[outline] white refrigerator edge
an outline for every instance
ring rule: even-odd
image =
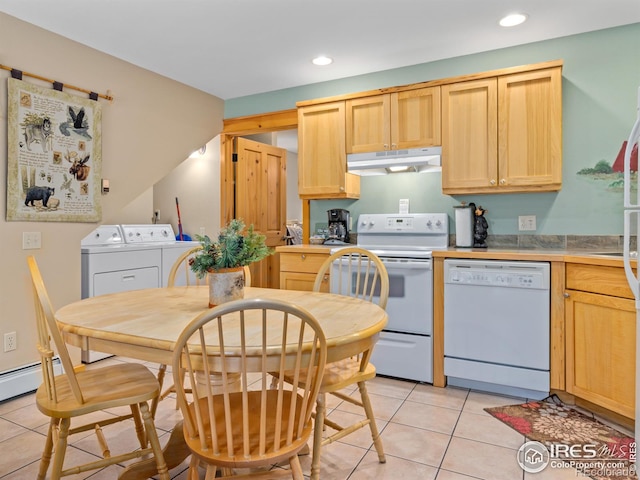
[[[637,419],[640,408],[640,356],[637,351],[640,344],[640,281],[637,275],[633,270],[631,264],[631,236],[632,230],[637,240],[640,236],[640,185],[638,185],[636,200],[631,201],[631,155],[635,144],[639,143],[640,135],[640,88],[639,88],[636,120],[627,141],[624,159],[624,218],[623,247],[624,269],[630,287],[635,297],[636,317],[636,351],[635,404],[636,419],[635,428],[635,441],[640,440],[640,423]],[[634,257],[637,258],[637,251]]]

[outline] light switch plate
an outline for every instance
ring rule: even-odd
[[[22,245],[23,250],[34,249],[41,249],[41,232],[23,232],[23,247]]]

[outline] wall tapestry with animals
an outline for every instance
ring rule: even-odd
[[[101,105],[96,101],[41,87],[15,79],[8,78],[8,159],[7,220],[24,221],[96,222],[101,221]]]

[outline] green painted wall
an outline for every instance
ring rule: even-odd
[[[532,233],[548,235],[591,234],[613,235],[622,233],[622,191],[608,188],[611,179],[598,181],[576,173],[583,168],[592,167],[600,160],[612,164],[636,117],[638,89],[640,85],[640,23],[625,26],[403,68],[234,99],[225,101],[225,118],[294,108],[297,101],[412,83],[514,66],[560,59],[564,61],[563,76],[563,189],[555,193],[454,196],[442,195],[440,187],[440,174],[398,174],[381,177],[363,177],[361,183],[361,198],[356,201],[311,201],[312,229],[315,222],[326,222],[326,210],[330,208],[348,208],[355,220],[360,213],[396,213],[399,198],[410,198],[411,212],[446,212],[453,218],[453,206],[463,201],[472,201],[488,209],[489,234],[517,234],[517,215],[537,215],[537,231]]]

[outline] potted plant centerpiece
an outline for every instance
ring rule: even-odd
[[[228,301],[243,298],[244,276],[244,267],[261,260],[274,252],[266,246],[265,236],[254,231],[253,224],[245,230],[245,223],[240,219],[232,219],[227,226],[222,228],[215,242],[208,236],[196,235],[196,239],[201,243],[202,249],[189,262],[191,270],[200,278],[209,277],[209,306],[212,307]]]

